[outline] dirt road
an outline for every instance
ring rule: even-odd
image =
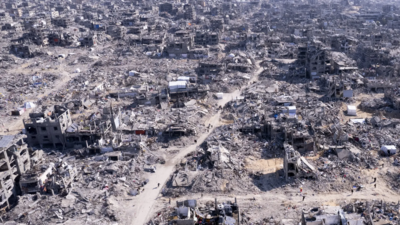
[[[26,99],[26,101],[31,101],[35,102],[40,99],[44,97],[49,95],[51,93],[56,93],[63,88],[64,85],[70,81],[74,77],[79,75],[79,73],[75,73],[71,74],[65,71],[64,66],[65,65],[60,65],[58,70],[52,72],[61,74],[60,75],[60,79],[56,82],[55,82],[53,87],[51,88],[45,89],[43,93],[37,93],[37,95],[31,96],[32,97]],[[3,133],[9,135],[18,134],[24,127],[23,123],[23,119],[25,119],[29,118],[29,114],[32,110],[33,109],[28,109],[25,113],[18,117],[16,117],[17,119],[11,122],[5,123],[3,129]],[[34,71],[31,73],[36,72],[42,72],[38,69],[35,69],[38,71]],[[11,116],[7,116],[11,118],[13,117]],[[6,131],[8,128],[9,132]]]
[[[152,212],[152,209],[156,203],[161,191],[163,185],[167,182],[171,175],[174,171],[176,164],[188,154],[196,150],[197,146],[196,144],[189,146],[183,150],[171,160],[166,163],[166,164],[158,166],[156,172],[150,175],[149,179],[149,183],[145,186],[145,191],[139,195],[134,199],[134,206],[132,212],[129,213],[131,218],[130,222],[125,224],[140,225],[145,224],[148,220]],[[219,124],[220,112],[209,119],[205,124],[212,124],[213,128],[208,132],[201,135],[197,142],[201,144],[208,136]],[[223,99],[219,100],[218,105],[221,106],[232,100],[241,95],[241,90],[237,90],[231,93],[225,94]],[[264,70],[260,67],[255,73],[252,79],[249,81],[247,86],[254,81],[258,80],[258,76]],[[160,183],[160,187],[158,189],[158,183]]]
[[[195,151],[198,145],[191,145],[181,151],[171,160],[166,163],[167,164],[157,166],[156,172],[152,174],[148,177],[149,183],[145,187],[145,191],[139,195],[133,200],[135,205],[132,212],[132,221],[129,223],[133,225],[145,224],[151,211],[153,206],[160,194],[161,189],[168,180],[175,169],[175,165],[183,158],[189,153]],[[198,143],[202,143],[215,128],[216,126],[208,132],[205,133],[198,138]],[[211,124],[218,124],[220,113],[218,113],[209,120]],[[160,187],[158,189],[158,183],[160,183]]]
[[[378,185],[375,189],[372,184],[368,186],[360,191],[356,191],[352,194],[350,191],[346,193],[312,193],[305,191],[305,195],[306,197],[304,201],[305,203],[309,202],[313,202],[317,201],[322,203],[325,202],[338,202],[346,200],[348,202],[352,200],[381,200],[389,202],[396,202],[400,201],[400,196],[396,193],[389,189],[385,186],[379,186],[380,182],[378,180]],[[297,192],[289,191],[281,191],[277,192],[273,191],[259,194],[255,195],[251,194],[244,195],[224,194],[219,196],[215,193],[211,194],[204,193],[202,198],[200,194],[193,194],[189,196],[183,196],[175,199],[174,198],[172,202],[185,200],[190,199],[199,199],[203,201],[212,201],[216,198],[222,201],[224,200],[228,200],[232,201],[236,196],[238,202],[256,199],[256,201],[263,201],[268,198],[268,202],[275,202],[280,203],[289,201],[293,204],[299,203],[303,204],[302,198]]]
[[[171,205],[168,198],[160,198],[155,205],[154,210],[151,215],[168,207],[175,207],[175,202],[191,199],[195,199],[202,204],[209,201],[213,202],[216,197],[218,202],[235,201],[235,198],[243,213],[254,221],[260,221],[267,217],[272,215],[283,218],[299,219],[301,210],[321,206],[337,206],[352,202],[361,201],[383,200],[389,203],[396,204],[399,202],[400,198],[397,193],[392,190],[380,179],[377,180],[377,187],[375,188],[370,176],[371,182],[364,187],[361,191],[357,191],[353,193],[350,191],[339,193],[320,193],[305,189],[303,193],[305,197],[304,201],[297,188],[281,188],[271,191],[263,192],[259,194],[252,194],[250,193],[242,195],[233,193],[202,193],[190,194],[177,198],[171,199]]]

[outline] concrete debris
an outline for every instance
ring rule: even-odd
[[[0,224],[132,224],[136,225],[271,224],[398,224],[399,165],[400,91],[398,83],[400,71],[400,4],[395,1],[325,0],[289,1],[265,0],[206,0],[60,1],[13,1],[5,0],[0,6],[0,148]]]

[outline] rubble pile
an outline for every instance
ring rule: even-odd
[[[84,220],[90,223],[104,224],[120,220],[110,200],[116,197],[122,197],[127,198],[141,194],[148,183],[147,174],[147,169],[151,165],[155,165],[160,160],[153,154],[143,153],[138,158],[133,159],[131,155],[115,151],[101,155],[93,156],[86,154],[86,156],[78,155],[76,151],[70,154],[80,157],[70,156],[69,157],[65,154],[50,152],[46,158],[46,162],[42,162],[41,167],[43,172],[44,165],[50,165],[52,172],[47,177],[46,182],[38,189],[34,191],[28,188],[27,191],[32,192],[37,194],[21,196],[18,201],[18,205],[10,211],[8,219],[22,223],[42,223],[39,221],[45,221],[49,223],[65,223],[69,222],[80,223]],[[29,171],[23,176],[27,178]]]
[[[75,224],[195,225],[200,224],[322,224],[326,225],[351,224],[397,223],[398,205],[386,202],[398,200],[400,129],[399,53],[400,49],[400,4],[395,1],[369,0],[246,1],[204,0],[109,1],[97,0],[48,1],[6,0],[0,4],[0,152],[0,221],[30,224],[56,223]],[[347,203],[341,199],[347,192],[353,195]],[[225,201],[226,196],[235,199],[235,203]]]

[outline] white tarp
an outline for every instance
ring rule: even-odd
[[[381,152],[382,150],[384,154],[388,155],[388,152],[390,152],[390,155],[396,154],[397,150],[395,146],[393,145],[383,145],[381,148]]]
[[[136,76],[134,75],[138,72],[134,71],[129,71],[129,76]]]
[[[218,99],[223,99],[223,93],[216,93],[217,100]]]
[[[348,105],[347,106],[347,115],[351,116],[355,116],[357,115],[356,110],[356,106]]]
[[[190,79],[190,77],[182,76],[180,76],[180,78],[179,76],[177,80],[180,81],[189,81]]]
[[[286,108],[282,110],[282,113],[296,114],[296,106],[286,106],[288,107],[284,107]]]
[[[33,103],[31,102],[28,102],[24,103],[24,108],[27,109],[35,108],[37,106]]]
[[[185,81],[173,81],[169,82],[169,88],[172,89],[182,89],[186,88],[187,82]]]
[[[351,122],[355,124],[359,123],[360,124],[364,124],[365,123],[365,119],[350,119]]]

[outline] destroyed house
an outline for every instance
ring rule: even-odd
[[[125,27],[117,26],[108,26],[106,30],[106,33],[115,39],[119,39],[123,37],[125,33]]]
[[[146,31],[147,30],[147,26],[143,24],[139,24],[141,23],[130,26],[127,30],[127,34],[131,34],[140,35]]]
[[[28,37],[34,44],[39,45],[48,45],[48,35],[49,31],[47,29],[39,28],[32,28],[28,34]]]
[[[5,23],[12,23],[13,21],[12,17],[8,14],[10,13],[3,12],[0,12],[0,22]]]
[[[183,136],[188,134],[192,131],[185,126],[186,125],[178,124],[171,124],[164,130],[163,135],[168,136]]]
[[[30,170],[26,172],[23,176],[21,176],[20,182],[19,182],[21,190],[23,194],[35,194],[38,192],[40,193],[47,190],[43,189],[51,182],[51,176],[53,173],[54,163],[50,163],[49,165],[39,165],[35,166]]]
[[[34,17],[30,17],[28,18],[24,18],[23,22],[22,24],[23,28],[27,29],[31,29],[35,27],[37,28],[40,27],[44,27],[44,25],[45,21],[43,20],[38,19],[40,18]]]
[[[310,78],[314,79],[318,79],[321,75],[326,74],[330,74],[332,69],[331,60],[331,55],[329,51],[324,49],[316,49],[308,52],[307,57],[307,73]]]
[[[212,224],[225,224],[229,225],[240,224],[240,211],[236,199],[234,203],[230,202],[230,201],[218,203],[216,198],[214,202],[214,207],[198,208],[196,200],[186,200],[181,202],[177,201],[177,206],[170,217],[167,225],[189,225]]]
[[[294,150],[292,146],[285,142],[284,145],[284,149],[285,153],[284,158],[284,175],[286,180],[292,177],[314,178],[316,177],[316,169],[303,157],[301,155],[298,151]]]
[[[297,53],[298,58],[297,58],[299,63],[303,65],[305,65],[307,60],[307,47],[305,46],[299,46],[298,49],[298,55]]]
[[[208,58],[209,54],[209,52],[208,48],[195,48],[189,51],[189,58],[200,59],[204,58]]]
[[[6,23],[2,26],[2,30],[5,31],[13,31],[22,32],[22,27],[20,23]]]
[[[65,138],[65,147],[76,148],[81,148],[85,147],[89,144],[93,144],[96,140],[100,139],[100,129],[98,128],[105,129],[106,133],[111,127],[110,123],[105,122],[104,124],[98,123],[97,124],[97,128],[93,123],[93,127],[92,129],[92,125],[86,126],[84,126],[74,123],[69,126],[65,132],[64,136]]]
[[[184,19],[189,20],[195,20],[196,18],[196,10],[194,6],[189,4],[185,4],[183,8],[184,10]]]
[[[66,103],[65,102],[65,107],[69,109],[72,114],[76,114],[85,109],[88,109],[94,102],[94,100],[86,99],[75,99],[70,101]]]
[[[246,73],[250,73],[252,71],[253,67],[252,65],[243,63],[230,63],[227,65],[227,69],[241,72]]]
[[[31,164],[30,163],[29,150],[28,152],[27,145],[22,141],[22,136],[7,135],[1,136],[0,143],[0,204],[0,208],[2,208],[6,205],[9,206],[9,201],[10,197],[16,194],[15,185],[15,180],[19,179],[26,171],[30,169]]]
[[[62,39],[63,39],[61,34],[57,33],[50,33],[48,36],[49,44],[52,45],[62,45],[63,41]]]
[[[54,176],[53,182],[50,182],[51,186],[47,186],[51,189],[57,194],[58,193],[62,190],[64,190],[70,186],[74,180],[77,175],[77,169],[73,165],[69,165],[64,161],[58,165],[57,169],[56,167],[56,172]]]
[[[170,57],[180,57],[187,58],[193,45],[193,37],[186,35],[176,34],[175,37],[170,37],[167,41],[167,45],[165,49],[166,54]]]
[[[172,3],[166,2],[165,3],[161,3],[159,6],[159,11],[160,13],[165,12],[171,15],[175,15],[177,11],[174,7]]]
[[[285,136],[285,131],[284,127],[280,127],[282,126],[274,119],[275,120],[266,120],[264,125],[264,129],[265,135],[267,138],[274,139],[281,139],[283,140]]]
[[[129,44],[131,45],[140,44],[142,43],[142,38],[139,36],[141,35],[127,34],[126,39],[127,39]]]
[[[225,64],[211,61],[206,61],[202,62],[203,61],[199,62],[199,65],[197,69],[199,75],[215,75],[219,74],[225,70],[224,65]]]
[[[125,19],[120,23],[124,26],[134,26],[137,20],[134,18],[126,18],[128,19]]]
[[[173,81],[169,82],[168,91],[171,98],[178,98],[181,96],[188,96],[194,94],[202,94],[207,93],[208,90],[209,92],[209,87],[205,85],[200,85],[192,83],[190,83],[190,78],[187,80],[183,80]]]
[[[219,33],[215,32],[214,32],[196,31],[196,33],[194,37],[194,43],[197,45],[215,45],[219,44]]]
[[[11,53],[19,57],[24,58],[30,58],[34,56],[34,55],[30,50],[29,46],[25,46],[21,44],[10,45],[10,53]]]
[[[345,73],[354,71],[358,70],[358,67],[356,66],[356,62],[348,57],[347,55],[341,52],[332,52],[331,55],[332,55],[333,69],[336,74]]]
[[[96,46],[97,44],[97,35],[91,34],[86,37],[80,38],[79,41],[81,45],[81,46],[85,46],[89,47]]]
[[[89,121],[85,121],[84,123],[73,123],[66,129],[64,134],[65,140],[65,147],[69,147],[82,148],[94,143],[101,138],[101,136],[109,133],[118,129],[122,123],[121,118],[121,110],[114,110],[111,108],[105,107],[102,114],[99,113],[90,115]]]
[[[349,79],[345,79],[347,74],[342,74],[341,76],[335,75],[325,75],[321,77],[324,79],[322,79],[325,84],[326,88],[326,96],[329,98],[354,97],[354,92],[351,88],[357,83]]]
[[[145,123],[141,123],[137,122],[132,124],[131,128],[124,127],[120,129],[126,133],[133,133],[136,135],[152,135],[156,133],[156,131],[152,124]]]
[[[158,91],[148,91],[150,92],[142,93],[141,93],[135,96],[134,99],[135,103],[139,105],[154,105],[159,104],[160,100],[159,99],[159,95]]]
[[[133,17],[138,15],[138,14],[137,10],[131,9],[121,9],[120,12],[123,18],[129,19],[133,18]]]
[[[142,38],[141,42],[142,44],[151,45],[151,44],[160,45],[164,43],[165,39],[165,34],[153,34],[151,35],[143,35]]]
[[[340,206],[324,206],[323,209],[318,207],[314,208],[310,210],[303,210],[302,213],[301,221],[300,225],[330,225],[351,224],[371,224],[367,222],[369,217],[368,215],[364,220],[361,214],[351,213],[345,213]],[[369,209],[364,211],[367,212]]]
[[[90,22],[90,28],[96,31],[106,31],[107,26],[106,26],[101,22],[94,21]]]
[[[6,135],[1,137],[1,144],[0,148],[7,151],[10,167],[12,174],[13,178],[15,179],[23,174],[31,168],[31,161],[28,146],[23,139],[23,135]]]
[[[386,99],[387,98],[390,99],[392,103],[394,108],[396,109],[400,109],[400,92],[398,88],[387,88],[384,95]]]
[[[54,26],[60,27],[67,28],[71,25],[71,21],[70,18],[53,18],[51,22]]]
[[[0,193],[0,206],[2,209],[5,205],[9,206],[9,200],[11,196],[15,193],[15,189],[13,177],[11,168],[9,162],[8,156],[7,155],[6,150],[2,150],[0,153],[0,182],[1,186]]]
[[[54,106],[54,110],[47,110],[41,113],[30,113],[30,118],[23,120],[27,136],[28,136],[28,144],[32,146],[38,145],[42,146],[47,145],[51,145],[55,147],[58,145],[65,146],[65,140],[64,135],[66,130],[72,123],[69,110],[61,106]]]
[[[223,31],[224,29],[224,22],[223,18],[213,18],[215,19],[211,19],[210,24],[211,22],[211,29],[214,31]]]
[[[291,130],[286,130],[286,139],[288,143],[289,144],[293,145],[293,148],[297,151],[303,152],[310,151],[314,151],[314,142],[313,137],[308,130],[303,130],[299,131],[295,129],[289,129]]]
[[[47,13],[40,13],[36,14],[35,18],[39,21],[41,21],[41,26],[44,27],[49,26],[51,23],[51,18],[49,14]]]
[[[152,19],[152,15],[146,14],[148,15],[140,15],[139,17],[139,21],[142,22],[148,22],[151,17]]]

